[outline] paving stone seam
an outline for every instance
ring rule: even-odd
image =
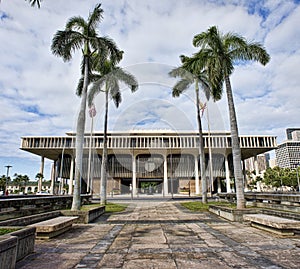
[[[76,265],[75,269],[81,269],[96,268],[99,263],[102,259],[104,255],[111,245],[115,239],[119,234],[124,226],[125,225],[114,225],[110,231],[91,249],[89,253],[82,258],[80,262]],[[98,250],[99,252],[99,248],[100,249],[102,253],[93,253],[93,251]]]
[[[248,247],[241,244],[223,234],[219,231],[215,229],[204,223],[198,223],[199,224],[197,225],[205,230],[209,233],[213,235],[219,240],[226,245],[233,251],[237,252],[247,263],[256,266],[260,266],[257,268],[262,268],[267,269],[265,268],[274,269],[289,269],[287,268],[282,266],[274,263],[273,261],[260,255],[258,252],[254,251]],[[227,265],[230,266],[230,264]]]

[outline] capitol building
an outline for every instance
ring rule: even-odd
[[[197,131],[147,130],[135,130],[131,131],[113,132],[108,133],[108,176],[107,193],[126,194],[131,189],[134,195],[147,192],[150,185],[154,192],[163,195],[177,194],[186,190],[190,193],[201,194],[201,176],[199,161],[199,137]],[[58,181],[68,185],[68,193],[72,195],[73,187],[75,160],[75,133],[68,133],[64,136],[21,137],[21,149],[41,157],[41,165],[40,172],[44,174],[44,166],[45,158],[53,161],[51,176],[53,184]],[[230,132],[222,131],[214,131],[210,133],[203,132],[206,164],[206,180],[210,192],[233,192],[234,188],[231,140]],[[100,193],[101,160],[103,149],[103,133],[97,132],[85,135],[84,146],[82,181],[81,193],[91,193],[96,196]],[[245,160],[277,148],[276,137],[267,135],[241,135],[240,141],[242,160],[245,168]]]

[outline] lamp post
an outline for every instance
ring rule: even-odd
[[[13,166],[9,165],[4,166],[7,168],[7,174],[6,179],[6,183],[5,194],[7,191],[7,184],[9,173],[9,169]]]

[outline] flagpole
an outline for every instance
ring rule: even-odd
[[[213,173],[212,156],[211,143],[211,139],[210,124],[208,108],[208,105],[207,107],[207,116],[208,132],[208,139],[209,155],[209,168],[210,174],[211,190],[211,194],[212,192],[213,190],[214,192],[214,188]]]
[[[96,110],[94,104],[92,104],[89,110],[89,114],[91,118],[91,125],[89,149],[88,165],[87,182],[87,193],[90,193],[91,183],[92,179],[91,178],[91,155],[92,143],[93,123],[93,118],[94,118],[96,114]]]

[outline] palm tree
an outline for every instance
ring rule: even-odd
[[[37,8],[40,8],[40,4],[42,0],[27,0],[25,1],[29,1],[32,7],[36,5],[39,7]]]
[[[99,74],[95,74],[93,78],[94,81],[90,90],[88,100],[89,98],[89,105],[91,105],[94,99],[95,95],[100,92],[104,92],[105,96],[105,107],[104,124],[103,145],[103,149],[101,169],[101,183],[100,204],[106,204],[107,167],[107,137],[108,115],[108,111],[109,95],[114,102],[117,108],[121,101],[121,94],[120,87],[119,83],[121,82],[130,87],[132,92],[135,92],[138,88],[138,83],[136,78],[131,74],[120,67],[116,67],[116,62],[109,60],[107,60],[101,65],[98,64],[95,68]],[[120,52],[119,60],[121,60],[121,56],[123,52]]]
[[[20,174],[15,173],[14,176],[13,183],[18,187],[19,193],[21,190],[21,188],[20,188],[23,182],[23,176]]]
[[[239,61],[253,60],[265,65],[269,62],[270,57],[264,48],[260,43],[247,41],[246,39],[235,33],[230,33],[222,34],[216,26],[212,26],[205,32],[194,36],[193,45],[200,48],[200,51],[193,56],[190,60],[185,63],[185,67],[195,66],[199,59],[204,62],[208,72],[208,76],[213,89],[213,91],[222,87],[225,81],[230,120],[231,134],[231,139],[235,180],[236,184],[237,208],[244,208],[245,204],[243,184],[243,175],[241,163],[241,152],[240,147],[237,121],[230,79],[230,75],[234,72],[234,64]]]
[[[77,50],[81,49],[83,56],[82,67],[83,85],[80,97],[81,97],[80,109],[77,121],[76,138],[76,161],[75,178],[73,200],[71,210],[79,210],[81,205],[80,197],[81,187],[82,163],[83,149],[85,122],[87,97],[87,93],[89,82],[89,75],[91,72],[90,62],[93,55],[98,55],[98,61],[100,62],[108,57],[118,54],[118,49],[115,43],[107,37],[99,37],[97,33],[96,29],[102,18],[103,11],[100,4],[97,4],[92,12],[86,21],[81,16],[70,18],[66,25],[65,30],[61,31],[57,31],[53,38],[51,49],[54,55],[62,57],[64,61],[70,61],[72,58],[72,53]]]
[[[172,90],[173,97],[178,97],[185,91],[193,84],[195,84],[195,94],[196,100],[197,118],[199,138],[199,144],[200,166],[201,175],[202,191],[202,202],[207,204],[207,188],[205,168],[205,159],[203,138],[202,127],[200,112],[199,84],[200,84],[208,100],[210,97],[211,91],[208,79],[206,70],[200,67],[201,62],[198,63],[197,68],[193,67],[183,67],[185,62],[190,60],[188,56],[180,56],[183,66],[174,69],[169,72],[170,77],[177,77],[181,78],[175,85]],[[218,99],[216,94],[212,98]]]
[[[44,177],[42,173],[36,173],[38,174],[34,177],[37,179],[38,179],[38,192],[42,191],[42,181]]]

